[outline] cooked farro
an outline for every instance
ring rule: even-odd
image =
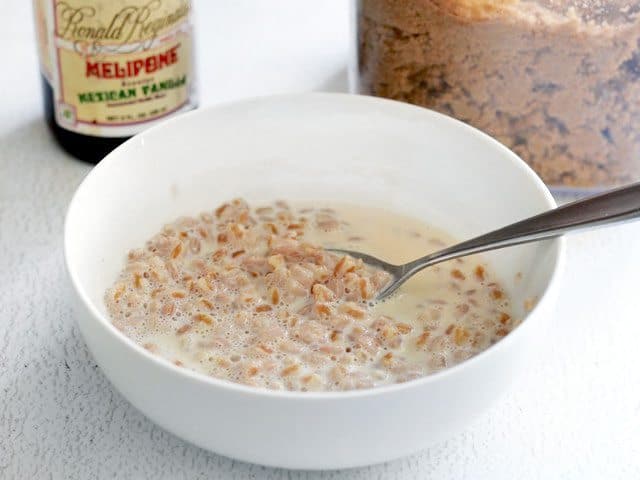
[[[306,391],[350,390],[407,381],[461,362],[492,344],[512,330],[518,323],[510,309],[507,293],[494,279],[485,265],[469,260],[451,262],[429,269],[412,279],[392,299],[375,304],[370,301],[389,280],[388,274],[351,257],[332,254],[322,247],[356,248],[397,262],[451,242],[448,237],[412,219],[376,209],[352,207],[317,208],[306,205],[296,209],[282,201],[252,209],[243,200],[235,200],[197,217],[183,217],[166,226],[141,249],[132,250],[116,283],[105,294],[106,305],[116,327],[145,348],[179,366],[238,383],[267,388]]]

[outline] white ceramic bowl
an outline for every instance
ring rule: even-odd
[[[543,321],[551,315],[564,248],[562,239],[513,248],[486,255],[512,296],[517,309],[524,315],[523,302],[532,296],[540,299],[521,326],[500,342],[468,361],[439,373],[406,383],[368,390],[331,393],[297,393],[260,390],[199,375],[157,358],[122,335],[109,321],[103,301],[104,291],[115,279],[130,248],[140,246],[165,223],[181,215],[196,214],[238,195],[250,201],[281,198],[308,200],[328,199],[380,206],[417,217],[441,227],[462,239],[554,207],[554,200],[538,177],[514,154],[484,134],[448,117],[417,107],[369,97],[331,94],[306,94],[255,99],[196,111],[176,118],[131,139],[109,155],[85,178],[69,207],[65,231],[65,249],[68,270],[77,296],[77,321],[94,358],[112,383],[132,404],[160,426],[201,447],[233,458],[266,465],[300,469],[342,468],[377,463],[410,454],[460,430],[498,398],[514,376],[526,374],[525,362],[537,344]],[[519,271],[525,276],[521,282],[512,281]]]

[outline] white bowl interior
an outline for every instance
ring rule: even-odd
[[[514,154],[486,136],[457,121],[417,107],[366,97],[323,94],[312,94],[258,99],[191,113],[141,134],[115,151],[90,174],[77,193],[68,216],[66,245],[69,267],[83,295],[106,319],[103,295],[122,268],[127,250],[141,245],[164,224],[182,215],[192,215],[216,207],[219,203],[238,196],[253,201],[277,199],[335,201],[378,206],[420,218],[462,239],[476,235],[553,207],[553,200],[540,180]],[[507,287],[521,315],[524,300],[542,295],[553,274],[559,250],[553,241],[501,250],[485,256]],[[518,272],[524,273],[522,282],[512,281]]]

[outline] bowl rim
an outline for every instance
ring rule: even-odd
[[[515,168],[520,169],[542,195],[548,208],[555,208],[557,204],[544,182],[520,157],[489,135],[461,121],[429,109],[393,100],[370,96],[344,93],[310,92],[256,96],[222,102],[184,113],[166,120],[130,138],[111,152],[88,173],[77,188],[68,206],[64,224],[64,248],[65,266],[76,294],[91,315],[91,321],[97,321],[111,337],[129,347],[142,361],[146,361],[169,374],[192,382],[251,396],[309,401],[330,400],[342,400],[391,394],[427,385],[457,374],[462,370],[470,368],[527,333],[522,329],[557,288],[564,268],[566,257],[566,242],[563,236],[546,241],[552,245],[555,259],[551,276],[533,308],[526,312],[519,326],[502,339],[484,350],[456,365],[409,381],[370,388],[339,391],[317,391],[308,392],[271,389],[249,386],[218,378],[177,366],[168,360],[150,352],[119,331],[107,317],[103,315],[88,295],[73,267],[68,238],[72,236],[71,223],[82,193],[87,187],[88,179],[97,175],[111,163],[117,160],[121,152],[137,142],[144,142],[145,137],[170,128],[176,123],[190,121],[194,118],[215,114],[215,110],[257,103],[298,100],[303,102],[306,98],[323,97],[329,101],[354,102],[387,110],[400,109],[411,110],[425,117],[429,116],[447,127],[462,130],[464,135],[474,136],[488,144]]]

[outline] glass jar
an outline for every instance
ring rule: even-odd
[[[557,191],[596,190],[640,179],[640,1],[619,0],[357,0],[356,4],[357,44],[355,87],[358,92],[400,100],[427,107],[460,119],[488,133],[516,152],[538,172],[546,183]]]

